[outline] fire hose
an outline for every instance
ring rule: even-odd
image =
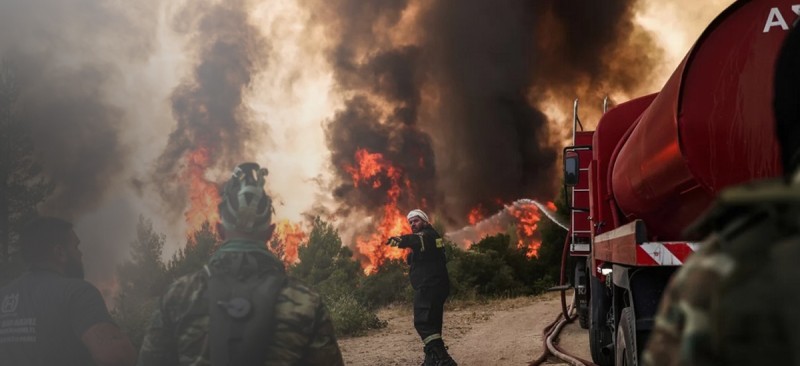
[[[574,295],[570,305],[568,307],[566,301],[565,272],[567,254],[569,240],[569,236],[567,236],[562,254],[559,285],[561,294],[561,304],[562,310],[553,322],[543,329],[543,352],[540,357],[530,363],[529,366],[538,366],[544,363],[547,359],[551,355],[573,366],[597,366],[596,364],[573,355],[563,350],[557,345],[556,340],[565,325],[572,322],[576,319]]]

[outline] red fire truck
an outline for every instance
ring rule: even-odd
[[[800,13],[800,5],[787,0],[736,1],[709,25],[660,91],[617,105],[603,114],[594,131],[575,131],[572,145],[564,149],[564,172],[572,213],[569,245],[571,255],[578,258],[575,273],[576,304],[582,325],[589,328],[592,359],[600,365],[634,365],[649,335],[660,297],[671,275],[701,244],[682,240],[682,231],[706,210],[719,192],[726,187],[755,179],[777,176],[781,173],[771,104],[774,64],[780,45]],[[575,126],[580,128],[575,104]]]

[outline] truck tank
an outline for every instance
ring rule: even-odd
[[[755,179],[778,176],[781,172],[778,149],[774,134],[774,121],[772,109],[774,64],[778,49],[786,36],[788,27],[798,17],[784,1],[741,1],[733,4],[709,26],[654,100],[633,126],[627,139],[618,143],[616,156],[612,158],[611,189],[618,207],[626,220],[641,219],[645,222],[651,240],[680,239],[681,231],[705,210],[719,191],[728,186]]]

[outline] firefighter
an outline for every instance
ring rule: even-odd
[[[796,264],[800,255],[800,126],[800,28],[795,27],[789,34],[776,63],[774,103],[776,131],[784,174],[783,178],[746,184],[726,190],[721,194],[712,210],[689,230],[708,237],[702,249],[693,255],[673,277],[663,296],[652,333],[642,358],[644,365],[800,365],[800,311],[796,308],[800,300],[800,292],[796,291],[800,280],[800,267]]]
[[[266,243],[272,236],[275,226],[272,222],[273,207],[271,198],[263,191],[267,171],[254,163],[243,163],[236,168],[230,180],[225,184],[219,210],[222,223],[216,228],[226,240],[214,254],[204,269],[175,281],[163,296],[147,330],[139,356],[139,365],[238,365],[274,365],[278,366],[301,365],[344,365],[330,316],[318,294],[299,282],[286,276],[283,263],[266,248]]]
[[[414,290],[414,325],[424,345],[425,360],[422,365],[429,366],[453,366],[457,365],[448,353],[442,337],[443,314],[445,301],[448,297],[450,284],[446,266],[446,261],[443,240],[439,233],[431,226],[430,221],[426,213],[419,209],[414,209],[408,213],[407,219],[413,233],[390,238],[387,244],[400,248],[410,248],[411,252],[406,260],[410,266],[409,276],[411,284]]]

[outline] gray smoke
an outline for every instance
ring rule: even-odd
[[[170,135],[166,148],[158,159],[155,176],[162,197],[175,212],[182,213],[186,206],[186,184],[187,154],[202,148],[206,149],[209,161],[196,165],[204,170],[219,169],[228,173],[237,164],[247,159],[248,145],[257,142],[260,134],[252,125],[248,110],[243,105],[243,95],[252,81],[254,75],[265,63],[269,45],[256,28],[248,22],[246,1],[237,0],[209,4],[205,2],[187,2],[184,8],[175,16],[173,26],[176,32],[190,40],[186,51],[197,60],[191,72],[174,91],[171,97],[173,115],[177,121],[177,126]]]
[[[120,140],[127,122],[124,110],[108,97],[109,88],[123,77],[125,64],[143,61],[151,50],[152,29],[146,9],[132,6],[123,11],[103,2],[83,0],[65,2],[54,1],[7,0],[0,3],[0,56],[16,75],[20,95],[16,111],[19,121],[34,140],[36,151],[48,175],[57,186],[55,192],[44,204],[43,212],[71,218],[94,207],[102,200],[109,187],[116,183],[125,167],[131,149]]]
[[[634,1],[608,3],[588,0],[552,2],[536,1],[511,1],[497,2],[453,0],[377,2],[364,6],[358,1],[308,2],[336,34],[336,44],[329,55],[341,90],[354,95],[333,119],[327,134],[334,167],[342,182],[335,193],[346,209],[377,210],[376,200],[386,193],[353,186],[345,167],[351,164],[355,148],[368,146],[371,151],[381,153],[410,174],[420,167],[406,154],[396,154],[396,146],[423,153],[426,173],[403,192],[439,212],[449,226],[463,225],[470,209],[480,206],[486,215],[521,197],[553,198],[558,186],[557,163],[561,132],[537,107],[546,91],[565,97],[566,105],[583,89],[593,96],[612,90],[633,91],[643,83],[659,54],[647,34],[636,28],[633,22]],[[392,46],[388,37],[400,23],[404,13],[418,11],[410,39],[417,40],[411,44]],[[421,90],[434,90],[435,104],[425,113]],[[385,118],[379,113],[386,105],[374,97],[394,107],[393,114]],[[413,131],[414,139],[401,138],[397,131]],[[414,202],[401,201],[402,208]]]
[[[319,16],[339,31],[337,41],[330,54],[339,88],[353,92],[342,109],[329,122],[326,132],[333,165],[339,183],[333,194],[341,204],[339,213],[346,214],[355,209],[376,214],[386,203],[393,179],[402,187],[397,203],[401,211],[418,207],[434,211],[439,201],[435,178],[436,171],[431,138],[419,127],[420,117],[421,90],[425,77],[422,73],[420,48],[413,46],[382,49],[381,40],[372,36],[372,28],[381,22],[397,22],[408,1],[365,2],[351,1],[308,3]],[[398,170],[395,179],[385,172],[376,177],[374,185],[355,185],[348,169],[357,165],[356,152],[361,149],[380,154],[386,162]]]
[[[126,82],[129,69],[139,67],[146,61],[153,49],[155,18],[153,10],[145,3],[125,4],[123,8],[114,3],[84,0],[67,1],[7,0],[0,3],[0,59],[14,76],[20,96],[14,107],[16,122],[33,141],[35,159],[41,163],[42,173],[56,186],[53,192],[38,208],[39,213],[66,218],[76,223],[76,230],[81,236],[87,275],[94,280],[111,277],[114,265],[108,258],[118,258],[127,252],[128,232],[132,231],[136,221],[134,203],[116,196],[110,205],[104,201],[125,187],[133,154],[131,132],[133,124],[125,96],[133,94]],[[86,218],[106,203],[105,217]]]

